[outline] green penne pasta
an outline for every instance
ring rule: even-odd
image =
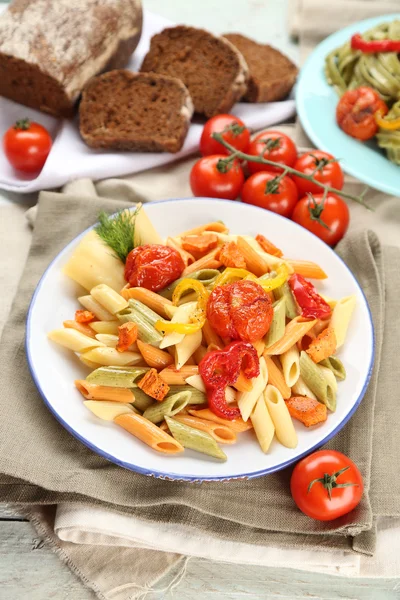
[[[185,408],[188,403],[190,392],[179,392],[168,397],[161,402],[155,402],[144,411],[143,416],[145,418],[156,424],[164,420],[164,418],[173,416]]]
[[[285,303],[286,315],[290,320],[298,316],[298,312],[296,304],[290,289],[289,284],[286,282],[274,290],[273,294],[276,301],[282,299],[280,298],[285,298]]]
[[[129,367],[105,366],[95,370],[86,377],[86,381],[94,384],[115,387],[136,388],[137,386],[136,380],[143,375],[149,370],[149,367]]]
[[[227,458],[225,454],[218,445],[216,441],[207,433],[193,428],[177,421],[167,416],[166,415],[165,420],[173,437],[184,447],[225,461]]]
[[[315,395],[319,401],[327,406],[327,408],[333,412],[336,410],[336,392],[328,381],[324,376],[323,372],[312,360],[305,351],[302,351],[300,355],[300,373],[305,383]]]
[[[117,314],[118,319],[123,323],[131,321],[137,325],[138,329],[138,336],[140,340],[159,348],[163,336],[154,328],[154,324],[150,323],[148,319],[140,312],[135,308],[130,306],[129,308]],[[159,314],[156,320],[160,320]],[[132,303],[132,300],[128,301]]]
[[[147,395],[144,391],[137,387],[136,387],[132,390],[135,398],[134,402],[134,406],[138,409],[143,412],[150,406],[154,403],[154,399]]]
[[[134,309],[142,315],[151,325],[155,325],[155,323],[161,318],[158,314],[141,302],[135,299],[129,299],[128,303],[130,308]]]
[[[343,380],[346,378],[346,371],[344,366],[341,360],[334,356],[328,358],[321,361],[318,365],[324,366],[330,369],[338,380]]]
[[[286,319],[286,315],[285,298],[284,296],[273,304],[273,308],[274,312],[272,321],[269,330],[266,335],[264,339],[267,348],[283,337],[285,331]]]
[[[205,393],[189,385],[170,385],[170,390],[167,395],[167,397],[180,392],[186,392],[191,394],[188,400],[188,404],[198,405],[207,403],[207,397]]]
[[[213,269],[201,269],[203,270],[196,271],[190,274],[190,279],[199,280],[206,287],[212,285],[215,280],[220,274],[219,270]],[[184,278],[179,278],[158,293],[163,297],[172,300],[172,295],[174,290],[177,286]]]

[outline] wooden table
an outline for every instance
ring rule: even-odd
[[[292,600],[296,599],[313,600],[394,600],[400,597],[400,580],[349,579],[291,570],[254,567],[215,563],[193,558],[188,564],[185,578],[173,593],[174,600],[246,600],[269,599]],[[0,506],[0,600],[94,600],[94,594],[86,588],[36,535],[31,525],[11,507]],[[287,18],[288,0],[184,0],[142,0],[145,7],[178,23],[184,23],[206,28],[216,33],[239,32],[276,46],[296,61],[298,57],[297,47],[289,38],[287,32]],[[163,596],[151,594],[145,600],[154,600]]]

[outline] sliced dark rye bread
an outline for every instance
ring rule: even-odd
[[[145,56],[140,72],[154,72],[177,77],[182,80],[189,90],[196,112],[210,117],[220,113],[229,112],[234,103],[240,99],[247,89],[248,69],[243,57],[230,42],[201,29],[185,26],[171,27],[152,37],[149,53]]]
[[[79,110],[81,136],[90,147],[117,150],[151,152],[167,151],[173,153],[177,152],[181,149],[188,130],[193,111],[193,107],[188,90],[179,79],[151,73],[135,73],[125,70],[115,70],[93,78],[83,92]]]
[[[268,45],[260,44],[240,34],[231,33],[224,34],[224,38],[230,41],[243,55],[248,65],[250,73],[250,78],[248,84],[248,89],[243,99],[249,102],[262,102],[277,101],[286,97],[291,90],[294,84],[298,73],[298,69],[295,64],[279,51]]]

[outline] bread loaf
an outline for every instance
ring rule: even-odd
[[[151,73],[135,73],[125,70],[115,70],[93,78],[84,90],[79,109],[80,119],[80,132],[84,140],[90,147],[114,150],[139,151],[159,151],[178,152],[182,146],[188,130],[193,110],[193,106],[187,89],[181,81],[175,78]]]
[[[188,88],[193,101],[196,112],[211,117],[219,113],[228,112],[232,107],[243,95],[247,88],[248,69],[246,63],[241,54],[231,43],[204,30],[185,26],[177,26],[163,30],[152,38],[149,52],[145,57],[141,67],[141,72],[153,72],[180,78]]]
[[[140,0],[13,0],[0,18],[0,94],[17,102],[49,113],[56,116],[71,116],[77,99],[89,79],[100,72],[125,66],[139,41],[142,27],[142,12]]]

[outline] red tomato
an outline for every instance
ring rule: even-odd
[[[18,121],[5,132],[3,139],[3,146],[5,154],[9,162],[16,169],[28,173],[38,172],[44,166],[52,145],[52,140],[48,132],[43,126],[28,119],[23,119]]]
[[[322,183],[338,190],[343,189],[344,179],[343,172],[338,162],[329,162],[335,159],[333,156],[325,152],[317,150],[307,152],[298,158],[294,165],[295,169],[307,175],[313,174],[313,178]],[[292,178],[296,185],[300,195],[304,195],[308,192],[317,194],[323,191],[321,187],[312,182],[292,174]]]
[[[250,176],[244,184],[241,195],[242,201],[245,203],[261,207],[289,218],[298,200],[298,192],[296,186],[290,177],[284,176],[279,183],[277,180],[279,176],[273,173],[263,172],[259,172]]]
[[[336,245],[344,235],[348,229],[350,217],[347,205],[339,196],[329,193],[323,203],[323,194],[315,194],[312,196],[303,197],[296,205],[292,215],[292,220],[296,222],[316,235],[326,243],[331,246]]]
[[[131,287],[143,287],[152,291],[157,291],[165,287],[180,277],[181,274],[184,269],[184,263],[178,251],[172,248],[166,246],[154,244],[150,244],[142,246],[138,246],[129,253],[126,260],[125,269],[125,278],[129,283]]]
[[[359,504],[363,491],[363,482],[361,474],[354,462],[340,452],[329,450],[322,450],[314,453],[301,460],[296,466],[291,477],[291,492],[294,500],[301,512],[314,519],[324,521],[333,520],[351,511]]]
[[[192,191],[195,196],[200,196],[220,198],[233,200],[237,198],[242,188],[244,181],[244,176],[239,161],[235,159],[233,162],[227,164],[219,161],[226,159],[225,155],[213,155],[202,158],[193,165],[190,175],[190,184]]]
[[[207,317],[211,325],[221,337],[253,342],[259,340],[268,332],[273,316],[272,303],[269,296],[257,282],[245,280],[241,280],[234,283],[216,287],[212,292],[207,303]]]
[[[375,120],[375,113],[380,112],[382,116],[388,114],[388,107],[375,90],[366,86],[362,86],[353,90],[346,91],[340,99],[336,109],[336,119],[339,126],[342,130],[350,136],[363,141],[370,139],[378,132],[378,126]]]
[[[257,157],[262,156],[266,159],[288,166],[293,166],[297,157],[297,150],[293,141],[286,135],[278,131],[264,131],[257,135],[250,143],[249,148],[247,153]],[[282,172],[282,168],[255,162],[248,161],[249,172],[254,173],[259,171]]]
[[[232,115],[226,114],[221,114],[213,117],[207,121],[203,129],[200,141],[200,153],[204,156],[219,154],[228,154],[231,152],[216,140],[212,138],[212,133],[221,133],[224,140],[242,152],[246,152],[250,142],[250,133],[242,121],[238,118]]]

